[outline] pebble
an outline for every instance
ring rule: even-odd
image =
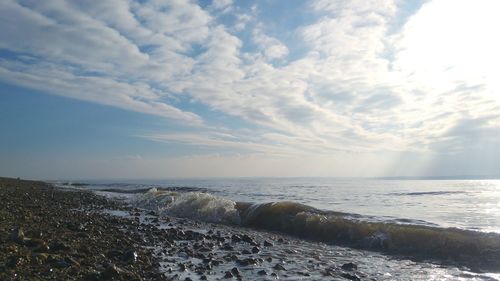
[[[357,270],[357,265],[351,262],[347,263],[346,263],[341,266],[342,269],[349,271]]]
[[[286,269],[280,264],[278,263],[272,268],[276,270],[281,270],[286,271]]]

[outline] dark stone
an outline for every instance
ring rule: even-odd
[[[20,244],[23,244],[24,242],[24,237],[25,239],[24,233],[22,228],[18,227],[11,233],[10,238],[13,242]]]
[[[239,265],[244,266],[254,265],[258,264],[258,260],[253,258],[245,258],[247,259],[239,260],[236,261]]]
[[[351,262],[344,264],[340,267],[343,269],[349,271],[357,270],[357,265]]]
[[[16,256],[10,256],[5,264],[5,265],[10,268],[15,268],[23,263],[24,259],[20,257]]]
[[[135,263],[137,260],[138,256],[137,252],[132,249],[127,251],[122,255],[122,259],[124,262],[131,263]]]
[[[241,237],[239,235],[235,234],[234,233],[231,237],[232,242],[237,243],[242,241]]]
[[[276,270],[281,270],[286,271],[286,269],[280,264],[278,263],[272,268]]]
[[[229,278],[233,278],[233,274],[229,271],[226,271],[224,277],[224,278],[229,279]]]
[[[58,240],[54,240],[50,245],[50,248],[54,251],[63,251],[70,250],[70,247],[66,244],[65,243]]]
[[[262,275],[267,275],[267,272],[265,270],[261,270],[257,272],[259,275],[264,276]]]
[[[260,249],[258,247],[254,246],[252,249],[252,253],[256,253],[255,254],[260,252]]]
[[[268,247],[273,246],[273,244],[267,241],[267,240],[265,241],[264,242],[264,246]]]
[[[236,276],[240,275],[240,273],[237,267],[233,267],[231,270],[231,273]]]
[[[241,254],[246,255],[252,254],[251,253],[251,252],[245,249],[241,252]]]
[[[112,264],[108,264],[106,267],[105,271],[101,274],[104,279],[123,279],[132,280],[132,279],[136,280],[138,279],[133,273],[129,271],[116,266],[116,265]]]

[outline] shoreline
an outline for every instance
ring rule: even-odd
[[[426,261],[417,262],[404,258],[384,255],[380,253],[304,240],[283,234],[249,228],[215,224],[161,215],[154,211],[143,209],[84,190],[59,188],[45,182],[0,178],[0,246],[0,280],[186,280],[299,280],[412,280],[416,273],[423,280],[438,276],[457,276],[459,281],[464,276],[481,279],[483,275],[460,268]]]

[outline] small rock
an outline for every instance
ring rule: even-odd
[[[241,252],[243,255],[247,255],[251,254],[251,252],[245,249]]]
[[[135,263],[137,261],[138,255],[136,251],[132,250],[127,250],[122,256],[122,260],[128,263]]]
[[[41,253],[45,253],[49,252],[50,248],[47,244],[44,243],[40,245],[33,250],[35,252]]]
[[[280,264],[278,263],[272,268],[276,270],[281,270],[286,271],[286,269]]]
[[[265,241],[264,242],[264,246],[268,247],[273,246],[273,244],[267,241],[267,240]]]
[[[11,233],[10,238],[13,242],[15,242],[19,244],[23,244],[25,236],[22,228],[18,227]]]
[[[226,271],[224,277],[224,278],[229,279],[229,278],[233,278],[233,274],[229,271]]]
[[[239,276],[240,274],[240,273],[237,267],[233,267],[231,270],[231,273],[236,276]]]
[[[54,251],[65,251],[70,249],[70,247],[62,241],[56,240],[50,244],[50,248]]]
[[[267,275],[267,272],[265,270],[261,270],[257,272],[259,275],[264,276],[262,275]]]
[[[260,252],[260,249],[258,247],[254,246],[252,249],[252,253],[256,253],[255,254]]]
[[[349,271],[357,270],[357,265],[351,262],[344,264],[340,267],[343,269]]]
[[[231,237],[232,242],[237,243],[243,240],[241,238],[239,235],[235,234],[234,233]]]
[[[5,264],[5,265],[10,268],[15,268],[20,265],[24,262],[24,259],[22,257],[14,256],[10,256]]]
[[[126,279],[128,280],[133,279],[137,279],[137,277],[131,272],[127,270],[120,268],[113,264],[108,264],[106,267],[105,271],[101,274],[104,279],[114,279],[112,278],[119,279]]]

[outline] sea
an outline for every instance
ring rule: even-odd
[[[56,181],[57,186],[90,190],[116,200],[124,200],[140,208],[151,209],[165,215],[260,231],[271,231],[295,237],[298,242],[296,249],[315,247],[326,254],[341,248],[356,251],[366,264],[395,264],[382,271],[379,267],[365,269],[369,273],[377,274],[376,280],[500,280],[500,183],[499,179],[399,179],[309,178],[197,178],[193,179]]]

